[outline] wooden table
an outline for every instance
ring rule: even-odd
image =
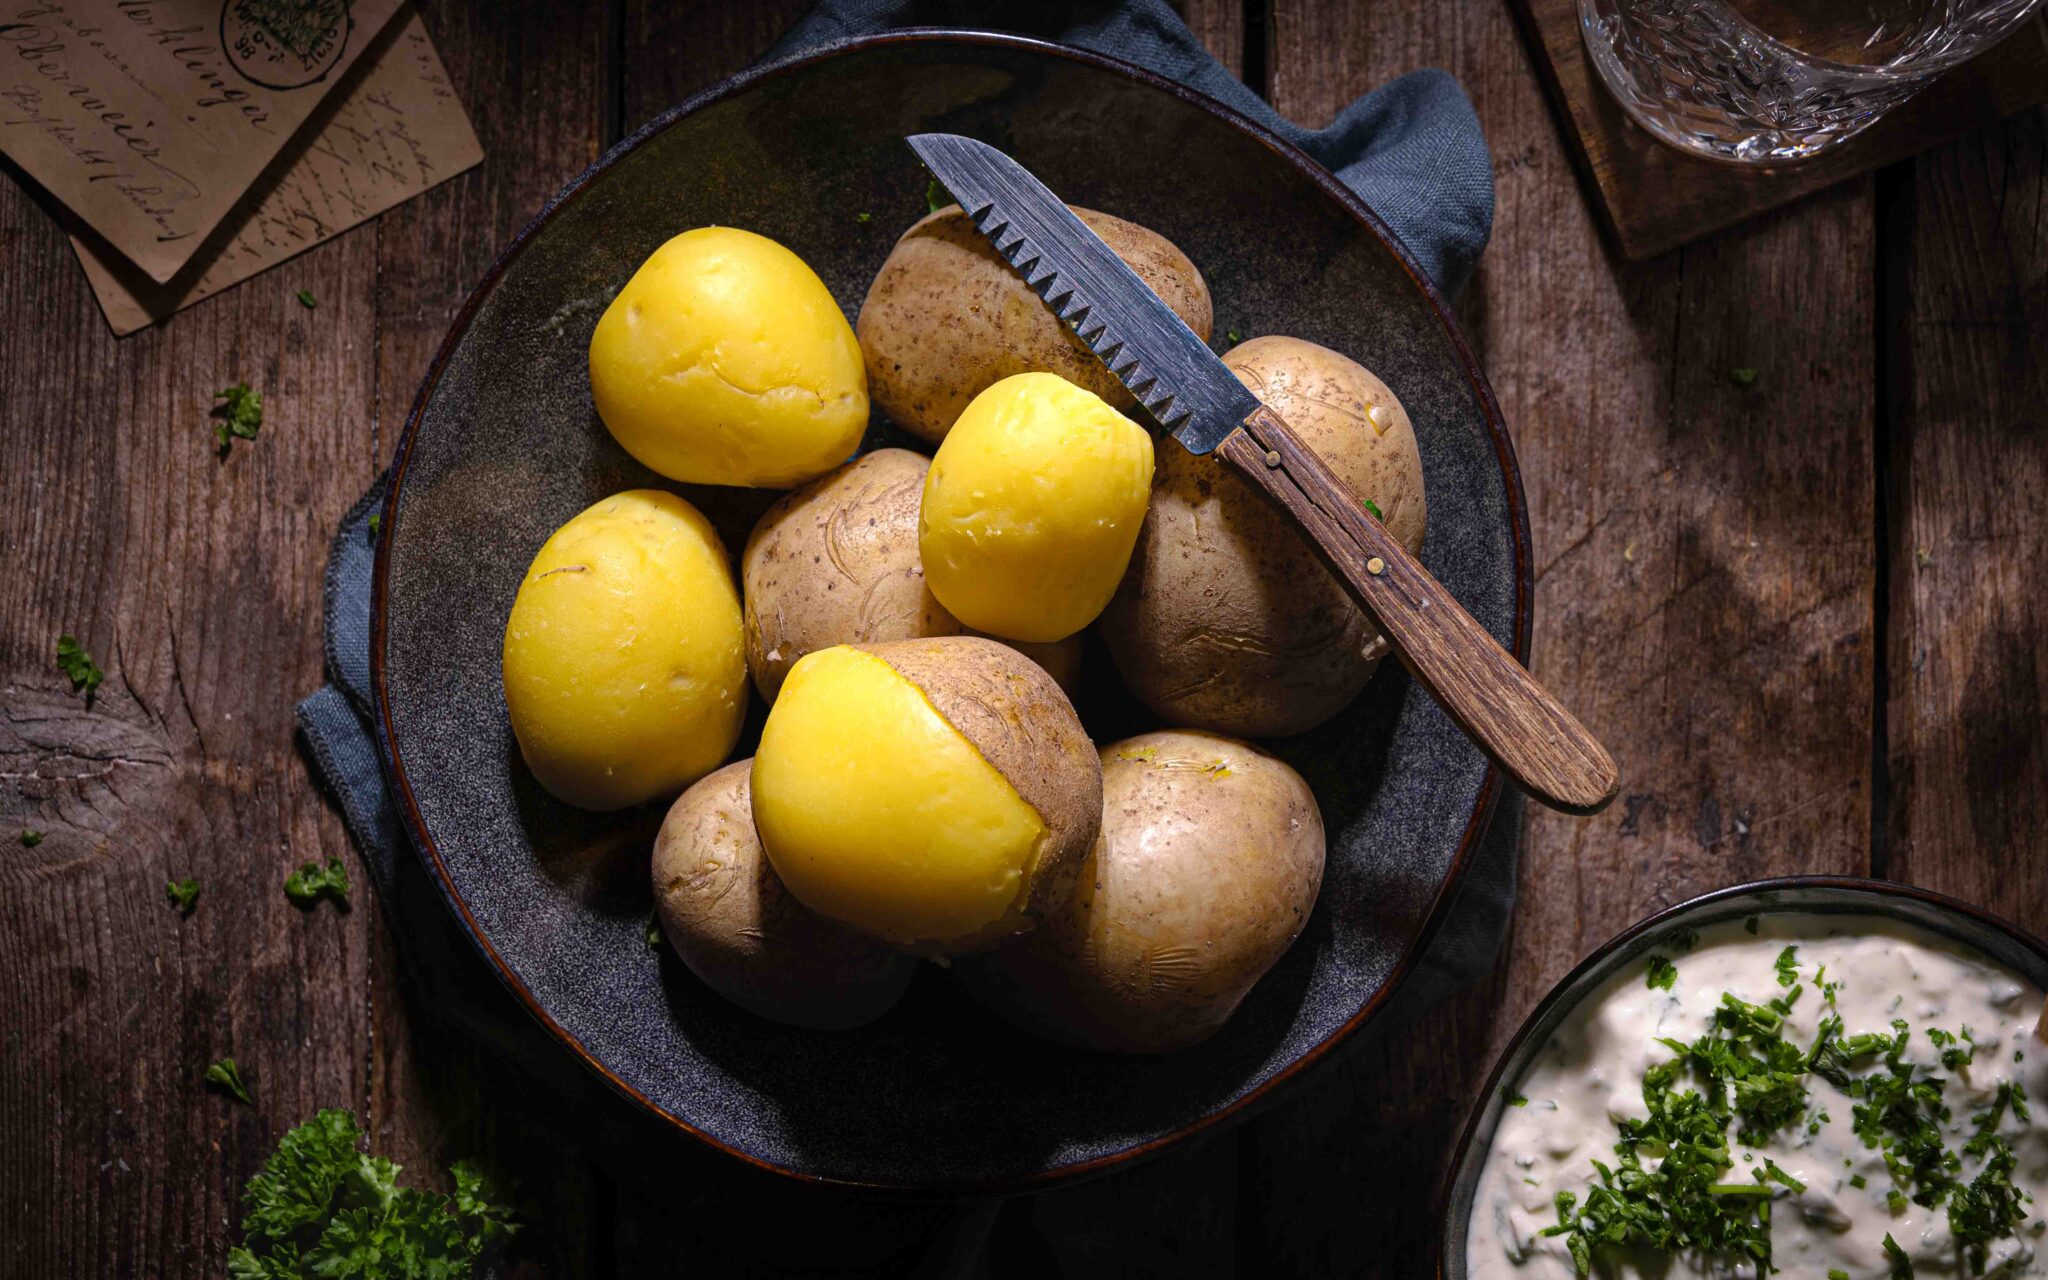
[[[1539,560],[1535,667],[1612,745],[1627,774],[1623,798],[1597,820],[1528,816],[1518,916],[1493,975],[1238,1130],[1123,1175],[972,1214],[780,1194],[792,1229],[730,1239],[730,1217],[752,1186],[711,1161],[607,1179],[503,1065],[408,1010],[375,898],[360,886],[352,913],[295,911],[278,886],[300,861],[355,854],[294,741],[291,708],[320,681],[320,571],[335,522],[383,465],[443,324],[506,237],[625,128],[754,60],[805,4],[433,1],[426,17],[489,152],[484,166],[260,279],[124,342],[111,339],[50,213],[12,171],[0,186],[0,671],[0,1274],[20,1278],[221,1275],[243,1183],[285,1129],[326,1105],[362,1113],[377,1149],[420,1171],[486,1152],[521,1179],[529,1272],[548,1276],[710,1274],[833,1257],[851,1271],[898,1274],[946,1228],[990,1232],[993,1274],[1421,1274],[1439,1169],[1494,1053],[1539,993],[1586,950],[1640,914],[1726,882],[1797,871],[1889,875],[1959,895],[2048,932],[2048,157],[2048,114],[2038,111],[1642,266],[1622,268],[1601,241],[1505,2],[1189,1],[1190,25],[1286,115],[1312,125],[1395,73],[1435,64],[1461,77],[1487,127],[1500,191],[1494,241],[1458,310],[1516,432]],[[269,393],[262,439],[217,460],[206,417],[213,390],[245,377]],[[109,674],[89,712],[53,664],[56,635],[82,636]],[[257,1085],[253,1109],[201,1089],[206,1062],[236,1055]],[[191,920],[166,907],[163,881],[191,874],[206,888]]]

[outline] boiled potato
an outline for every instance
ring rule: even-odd
[[[1100,764],[1071,706],[1046,672],[1014,650],[989,640],[958,636],[822,649],[793,666],[763,729],[752,776],[754,821],[772,865],[792,895],[813,911],[904,949],[944,956],[989,946],[1027,930],[1065,899],[1101,819]]]
[[[743,760],[720,769],[691,786],[672,806],[656,839],[652,860],[653,887],[663,935],[691,971],[720,995],[760,1016],[799,1026],[832,1029],[855,1027],[879,1017],[897,1002],[915,972],[916,960],[810,912],[789,895],[765,857],[752,820],[750,782],[752,762]]]
[[[1336,715],[1364,688],[1389,646],[1291,523],[1216,459],[1164,446],[1158,483],[1127,574],[1102,619],[1101,632],[1125,682],[1149,707],[1171,723],[1254,737],[1301,733]],[[1261,337],[1242,343],[1223,358],[1239,378],[1279,414],[1357,498],[1375,504],[1387,529],[1412,553],[1420,549],[1426,524],[1422,469],[1412,424],[1398,400],[1380,380],[1357,363],[1315,344],[1289,337]]]
[[[924,483],[918,547],[931,592],[963,623],[992,635],[1030,642],[1055,642],[1077,633],[1103,610],[1125,572],[1146,511],[1155,457],[1150,434],[1092,393],[1051,373],[1026,373],[1003,379],[976,397],[941,444]]]
[[[771,239],[736,228],[706,227],[679,234],[654,252],[607,307],[590,340],[590,380],[598,413],[619,444],[646,466],[671,479],[701,484],[788,487],[822,474],[854,453],[869,421],[868,394],[859,346],[845,317],[819,277],[794,253]]]
[[[972,399],[995,383],[1017,372],[1051,372],[1090,390],[1124,413],[1134,411],[1135,400],[994,250],[957,206],[948,206],[918,221],[902,236],[872,284],[856,323],[872,396],[893,422],[929,441],[940,442]],[[1145,228],[1102,213],[1077,208],[1073,210],[1206,342],[1212,327],[1211,299],[1199,271],[1175,245]]]
[[[525,760],[542,785],[561,800],[588,809],[611,810],[674,794],[724,761],[737,739],[747,698],[740,603],[724,548],[708,521],[686,500],[665,492],[635,489],[599,501],[558,529],[535,555],[515,598],[504,636],[503,681],[511,725]]]
[[[1317,898],[1325,859],[1325,831],[1313,795],[1293,768],[1250,745],[1206,733],[1161,730],[1103,747],[1104,819],[1075,893],[1028,937],[959,967],[963,982],[999,1012],[1038,1034],[1081,1047],[1148,1054],[1183,1048],[1215,1033],[1298,936]]]
[[[928,590],[918,552],[918,509],[929,462],[920,454],[894,448],[875,450],[782,498],[756,525],[742,556],[747,662],[757,688],[772,703],[790,667],[808,653],[842,643],[868,643],[962,633],[962,625]],[[1013,644],[1047,669],[1070,692],[1078,675],[1080,642],[1078,636],[1048,645]]]

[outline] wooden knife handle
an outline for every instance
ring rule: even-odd
[[[1475,742],[1533,798],[1553,808],[1574,813],[1596,813],[1612,800],[1620,786],[1616,766],[1604,747],[1448,593],[1351,494],[1272,409],[1261,406],[1217,446],[1216,454],[1287,513],[1389,641],[1407,668]]]

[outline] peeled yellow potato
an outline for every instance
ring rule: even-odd
[[[675,793],[722,762],[735,745],[746,704],[740,604],[724,549],[708,521],[686,500],[665,492],[635,489],[601,500],[556,530],[536,555],[515,598],[504,636],[503,680],[511,724],[525,760],[543,786],[569,804],[597,810],[617,809]]]
[[[741,562],[748,666],[763,697],[773,703],[789,668],[810,652],[840,644],[878,642],[962,633],[961,623],[935,598],[926,583],[918,552],[918,510],[929,460],[906,449],[874,450],[779,500],[760,520],[747,541]],[[1071,694],[1078,677],[1081,641],[1076,636],[1045,645],[1012,644],[1042,666]]]
[[[907,950],[944,956],[985,947],[1027,930],[1065,898],[1101,819],[1100,763],[1065,696],[1042,669],[1008,646],[964,635],[818,650],[792,667],[764,727],[751,778],[756,829],[777,875],[795,898],[815,912]]]
[[[814,914],[791,897],[767,861],[754,827],[749,780],[753,762],[743,759],[694,783],[672,806],[655,841],[650,869],[663,936],[693,973],[722,996],[760,1016],[799,1026],[834,1029],[858,1026],[879,1017],[897,1002],[914,974],[917,960]]]
[[[993,635],[1028,642],[1057,641],[1078,632],[1102,611],[1122,578],[1144,518],[1153,476],[1153,444],[1149,433],[1108,406],[1100,397],[1053,374],[1027,373],[1005,378],[976,397],[943,440],[924,483],[918,548],[931,591],[965,625]]]
[[[874,401],[898,426],[932,443],[942,440],[973,397],[1007,376],[1033,371],[1057,374],[1096,393],[1121,412],[1135,409],[1132,396],[991,246],[957,205],[949,205],[918,221],[902,235],[872,283],[856,322]],[[1140,224],[1077,207],[1073,211],[1205,342],[1211,335],[1212,305],[1208,289],[1198,269],[1176,245]]]
[[[590,343],[590,381],[598,413],[619,444],[646,466],[671,479],[702,484],[787,487],[817,476],[853,454],[869,421],[866,375],[854,332],[822,281],[797,255],[771,239],[736,228],[706,227],[679,234],[654,252],[620,291],[598,322]]]
[[[1104,819],[1074,894],[1030,935],[957,969],[967,987],[1006,1017],[1046,1037],[1083,1047],[1149,1054],[1194,1044],[1217,1031],[1300,933],[1318,896],[1325,858],[1325,833],[1315,800],[1305,781],[1287,764],[1247,744],[1207,733],[1162,730],[1103,747]]]
[[[1363,689],[1388,650],[1387,643],[1295,527],[1263,497],[1214,458],[1164,446],[1157,484],[1129,569],[1099,628],[1122,677],[1143,702],[1171,723],[1253,737],[1302,733],[1336,715]],[[1240,379],[1278,414],[1359,500],[1374,503],[1386,528],[1412,553],[1420,550],[1427,521],[1422,469],[1415,433],[1404,408],[1384,383],[1355,361],[1315,344],[1289,337],[1260,337],[1243,343],[1222,357]]]

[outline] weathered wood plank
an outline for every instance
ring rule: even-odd
[[[545,6],[502,5],[485,0],[450,0],[427,7],[424,17],[486,151],[483,165],[386,214],[377,226],[378,310],[376,341],[367,354],[377,386],[373,413],[354,428],[377,440],[373,464],[355,471],[349,487],[359,494],[389,460],[421,378],[452,316],[499,252],[561,186],[595,159],[605,145],[615,72],[607,42],[616,16],[605,0]],[[539,1208],[518,1240],[518,1256],[552,1278],[601,1274],[603,1237],[609,1229],[609,1190],[578,1143],[581,1136],[511,1064],[434,1015],[408,1005],[399,958],[381,918],[373,934],[376,964],[362,997],[372,1019],[371,1040],[355,1050],[368,1061],[368,1124],[375,1147],[424,1177],[462,1156],[488,1156],[519,1187],[522,1201]]]
[[[8,570],[0,590],[0,920],[0,1150],[0,1269],[20,1277],[219,1276],[242,1183],[284,1129],[323,1105],[359,1106],[364,1095],[365,989],[374,960],[369,912],[296,911],[280,885],[300,861],[351,856],[341,825],[306,781],[293,741],[292,700],[320,678],[319,577],[330,528],[376,460],[364,422],[374,393],[365,350],[373,329],[377,265],[372,234],[346,236],[130,339],[112,339],[57,223],[11,170],[0,184],[0,465],[9,497],[0,517]],[[217,455],[208,418],[215,390],[244,378],[265,397],[261,438]],[[92,705],[71,693],[52,656],[59,632],[75,632],[108,673]],[[202,1088],[208,1061],[233,1055],[256,1095],[247,1109]],[[203,885],[195,916],[184,920],[165,902],[165,880],[188,875]],[[302,286],[321,300],[310,312],[291,297]],[[18,840],[25,827],[47,833],[33,849]]]
[[[1887,828],[1890,874],[1984,904],[2038,931],[2048,931],[2048,560],[2048,423],[2041,410],[2048,397],[2048,111],[2036,110],[1913,161],[1888,210],[1888,398],[1895,407],[1890,441],[1888,677],[1889,797]]]
[[[1505,8],[1491,4],[1341,7],[1300,0],[1274,5],[1273,101],[1292,118],[1319,125],[1360,91],[1415,66],[1448,67],[1474,98],[1495,157],[1498,203],[1493,243],[1459,309],[1517,437],[1538,567],[1535,671],[1612,749],[1624,773],[1623,801],[1593,820],[1533,812],[1526,821],[1516,928],[1493,980],[1357,1054],[1249,1130],[1246,1184],[1262,1187],[1259,1247],[1283,1272],[1413,1275],[1428,1258],[1439,1173],[1493,1054],[1539,994],[1592,945],[1654,908],[1739,878],[1797,870],[1862,870],[1868,831],[1871,726],[1873,233],[1869,183],[1858,184],[1679,254],[1623,269],[1603,249],[1537,80]],[[1760,370],[1753,389],[1729,379],[1735,366]]]

